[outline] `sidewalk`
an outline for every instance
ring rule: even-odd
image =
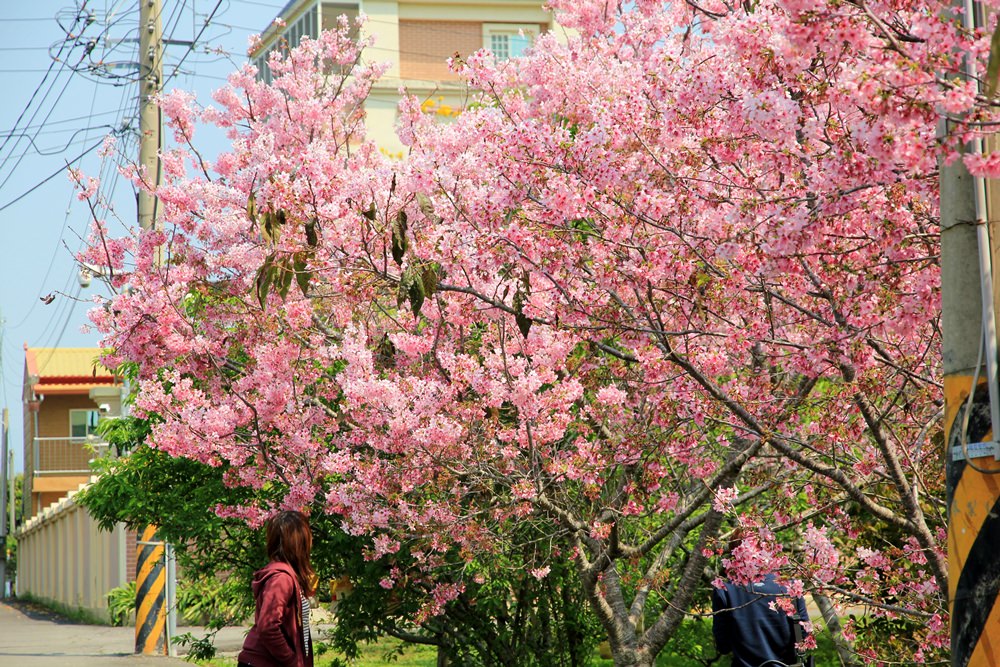
[[[73,623],[39,606],[16,601],[4,600],[0,602],[0,667],[97,667],[121,665],[159,667],[190,664],[181,659],[156,656],[140,656],[134,654],[134,627],[114,627]],[[241,647],[246,628],[235,627],[222,629],[216,636],[215,644],[221,655],[235,656]],[[205,635],[204,629],[199,627],[180,627],[179,633],[191,632],[197,639]],[[177,647],[182,654],[186,648]]]

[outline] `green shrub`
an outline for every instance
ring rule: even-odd
[[[136,583],[133,581],[113,589],[107,595],[108,611],[112,625],[117,626],[123,626],[129,624],[134,614],[136,606]]]

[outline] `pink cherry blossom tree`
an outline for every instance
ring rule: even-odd
[[[947,650],[943,480],[931,439],[940,418],[936,126],[939,114],[972,106],[974,90],[954,79],[960,49],[986,52],[936,3],[757,1],[752,3],[551,0],[566,35],[543,34],[524,58],[500,62],[484,50],[453,62],[481,97],[448,124],[408,97],[401,105],[400,135],[410,148],[405,159],[392,163],[365,137],[363,103],[382,66],[368,63],[344,26],[271,61],[274,84],[264,85],[248,65],[214,96],[218,107],[197,110],[184,92],[161,99],[178,147],[163,154],[162,229],[111,239],[98,220],[85,261],[110,267],[117,294],[93,312],[114,363],[138,363],[137,412],[158,417],[151,444],[171,454],[227,467],[231,485],[284,485],[286,506],[306,506],[318,498],[354,533],[373,535],[371,557],[390,560],[404,544],[418,566],[385,579],[385,587],[437,581],[423,614],[435,615],[462,590],[462,570],[437,578],[449,553],[469,564],[504,552],[522,521],[546,527],[554,556],[570,559],[619,665],[650,665],[686,615],[706,606],[706,584],[718,576],[746,582],[777,571],[793,592],[813,592],[834,628],[839,604],[864,608],[871,618],[910,619],[909,633],[887,650],[927,661]],[[233,149],[209,163],[193,148],[199,121],[227,130]],[[850,623],[842,631],[866,660],[878,661],[878,648]],[[218,510],[259,522],[272,508],[246,505]],[[747,537],[731,554],[723,546],[735,526]],[[549,567],[540,561],[530,571],[544,579]]]

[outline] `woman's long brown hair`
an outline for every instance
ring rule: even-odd
[[[284,562],[291,566],[305,595],[310,597],[314,592],[313,585],[315,574],[310,563],[310,557],[312,542],[312,535],[306,515],[296,511],[281,511],[269,520],[266,527],[267,551],[270,560]]]

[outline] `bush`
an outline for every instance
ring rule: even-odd
[[[135,611],[136,605],[136,583],[133,581],[113,589],[107,594],[108,610],[112,626],[124,626],[130,623]]]

